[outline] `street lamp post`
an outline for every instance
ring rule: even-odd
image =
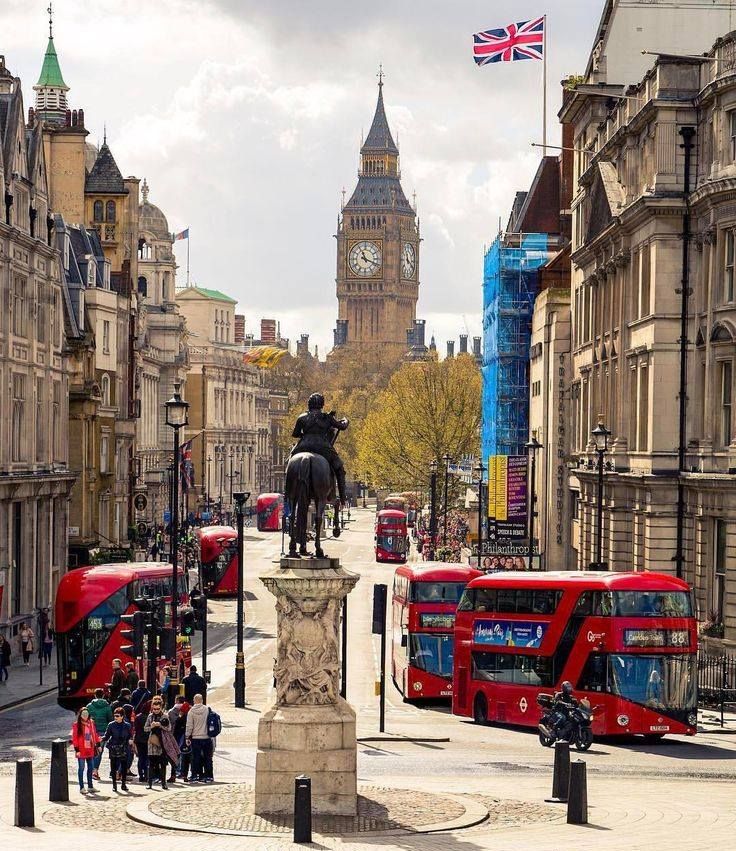
[[[220,462],[219,467],[219,508],[221,521],[222,523],[223,507],[223,495],[224,475],[225,453],[225,445],[219,445],[219,458]]]
[[[206,461],[207,465],[206,478],[205,508],[205,512],[209,513],[210,507],[210,488],[211,470],[211,466],[212,458],[208,454]]]
[[[235,708],[245,708],[245,671],[243,645],[244,621],[243,601],[244,593],[244,524],[243,511],[245,502],[249,499],[251,493],[239,491],[232,494],[236,504],[237,522],[238,570],[237,595],[237,623],[236,656],[234,686],[235,692]]]
[[[430,464],[430,525],[431,553],[433,559],[437,533],[436,493],[438,464],[437,460],[432,460]]]
[[[486,471],[481,459],[475,468],[478,478],[478,566],[480,569],[481,563],[483,540],[483,523],[484,519],[483,510],[483,474]]]
[[[229,501],[231,505],[233,501],[233,478],[234,460],[235,450],[231,445],[229,455],[230,462],[229,477],[229,486],[230,494]]]
[[[598,425],[592,431],[598,456],[597,510],[597,519],[596,562],[589,565],[592,570],[604,570],[606,568],[602,562],[602,518],[603,484],[604,456],[608,447],[608,439],[611,433],[605,426],[602,419],[599,419]]]
[[[448,489],[449,469],[449,465],[452,459],[448,452],[443,455],[443,460],[445,465],[444,484],[444,511],[443,534],[443,546],[446,546],[447,540],[448,503]]]
[[[365,509],[367,506],[366,498],[367,494],[368,482],[368,476],[367,471],[364,478],[363,486],[363,490],[362,507]]]
[[[165,420],[167,425],[172,428],[173,434],[172,504],[171,534],[172,548],[172,601],[171,605],[172,613],[172,625],[176,649],[178,596],[178,533],[179,511],[178,499],[179,461],[179,431],[188,424],[188,413],[189,403],[183,400],[180,395],[181,383],[175,382],[173,396],[165,402],[166,416]]]
[[[525,446],[528,454],[531,460],[531,464],[529,470],[529,484],[527,488],[529,496],[528,532],[529,538],[528,549],[529,569],[533,570],[534,546],[534,523],[536,508],[536,454],[538,450],[542,448],[542,444],[537,440],[536,435],[532,432],[532,436]]]

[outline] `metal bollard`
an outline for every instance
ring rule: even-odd
[[[32,766],[32,760],[28,758],[16,759],[15,813],[14,822],[15,827],[34,827],[35,823]]]
[[[586,762],[577,759],[570,765],[570,778],[568,798],[567,819],[568,824],[588,824],[587,783]]]
[[[311,783],[311,779],[305,775],[301,775],[295,778],[294,817],[293,839],[294,843],[311,843],[312,839]]]
[[[569,743],[566,741],[557,741],[554,746],[554,763],[552,793],[552,797],[544,800],[553,803],[565,803],[568,799],[568,792],[570,773],[570,762]]]
[[[67,755],[67,739],[57,738],[52,743],[49,796],[49,801],[54,802],[69,802],[69,785]]]

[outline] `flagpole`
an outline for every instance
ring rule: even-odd
[[[189,228],[187,228],[187,289],[190,285],[190,245]],[[544,138],[546,144],[546,134]]]
[[[546,14],[543,17],[543,156],[547,156],[547,66],[547,27]]]

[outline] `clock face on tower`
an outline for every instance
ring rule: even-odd
[[[401,261],[402,267],[402,276],[405,278],[413,278],[416,268],[416,253],[414,245],[408,242],[404,244]]]
[[[355,275],[362,277],[368,277],[374,275],[381,268],[381,251],[378,245],[370,241],[364,241],[356,242],[351,248],[349,254],[349,262],[350,268]]]

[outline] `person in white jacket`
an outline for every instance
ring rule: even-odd
[[[192,753],[192,783],[200,782],[209,783],[213,782],[213,754],[212,739],[208,736],[207,723],[210,709],[203,703],[203,694],[195,694],[193,705],[187,715],[185,736],[187,744],[191,745]]]

